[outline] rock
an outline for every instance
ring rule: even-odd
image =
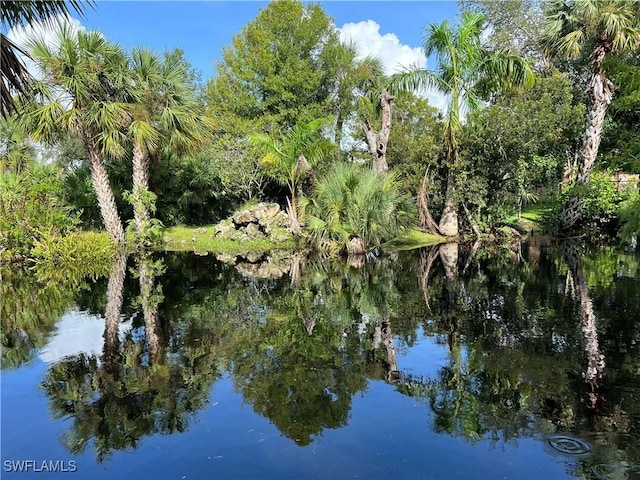
[[[235,227],[231,219],[226,219],[218,223],[214,228],[214,236],[223,237],[223,238],[228,237],[231,233],[235,231]]]
[[[259,226],[255,223],[249,223],[244,229],[246,233],[249,237],[256,238],[264,238],[265,234],[261,231]]]
[[[281,211],[279,211],[276,215],[269,220],[269,222],[264,225],[265,231],[269,234],[275,229],[279,228],[282,229],[291,230],[291,225],[287,214]]]
[[[242,256],[250,263],[255,264],[259,262],[263,257],[263,253],[249,253]]]
[[[279,205],[275,203],[261,203],[256,206],[254,213],[255,217],[258,221],[261,226],[266,226],[266,224],[270,223],[269,220],[273,219],[280,211]]]
[[[236,211],[232,216],[233,223],[237,226],[243,226],[248,224],[252,222],[258,222],[254,214],[254,211],[250,208],[251,209]]]

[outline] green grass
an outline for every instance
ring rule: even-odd
[[[197,227],[188,227],[180,226],[168,228],[163,231],[164,245],[163,249],[166,251],[192,251],[236,254],[277,250],[292,249],[296,247],[295,241],[276,243],[267,238],[255,239],[250,239],[243,242],[214,238],[214,225],[205,225]]]
[[[544,226],[543,223],[544,219],[548,214],[552,207],[550,203],[542,201],[535,204],[528,205],[523,209],[519,219],[516,214],[507,218],[504,223],[515,228],[521,232],[531,232],[538,233],[542,232]]]
[[[385,244],[392,247],[397,250],[407,250],[445,243],[447,242],[447,238],[442,236],[426,233],[416,229],[407,229],[395,238]]]

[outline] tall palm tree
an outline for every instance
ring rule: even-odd
[[[130,109],[132,113],[132,121],[129,127],[129,133],[133,141],[133,201],[136,230],[140,233],[149,225],[150,209],[154,210],[153,198],[149,190],[149,169],[151,158],[157,156],[163,148],[172,152],[193,152],[208,140],[213,129],[211,121],[201,114],[185,70],[178,61],[170,57],[163,60],[147,49],[137,48],[132,51],[131,59],[132,63],[132,104]]]
[[[249,136],[252,143],[262,149],[265,154],[261,161],[268,175],[280,183],[288,187],[291,195],[287,200],[289,204],[289,215],[293,226],[298,226],[297,198],[299,193],[299,184],[305,176],[311,172],[314,163],[324,156],[327,143],[319,134],[319,130],[327,123],[328,119],[323,118],[314,120],[305,124],[298,124],[291,128],[280,138],[261,133],[257,133]]]
[[[124,243],[124,232],[104,162],[107,157],[120,157],[125,154],[124,143],[128,114],[126,107],[120,100],[126,84],[127,57],[120,47],[110,43],[98,32],[74,32],[67,27],[62,26],[57,30],[55,45],[38,37],[29,42],[28,49],[31,56],[43,73],[44,80],[32,85],[37,94],[21,119],[36,141],[55,142],[61,134],[79,138],[85,147],[91,172],[93,186],[96,192],[102,218],[107,231],[117,243]]]
[[[480,107],[482,99],[487,97],[490,93],[513,86],[532,86],[534,82],[532,67],[522,58],[506,51],[489,51],[483,48],[481,39],[484,23],[484,16],[476,13],[464,12],[459,25],[452,25],[446,20],[440,24],[429,24],[426,29],[426,36],[423,47],[426,56],[436,55],[437,67],[434,71],[415,67],[392,76],[389,87],[392,92],[430,88],[434,88],[448,96],[443,133],[443,153],[448,169],[445,203],[441,220],[438,227],[441,234],[447,236],[454,236],[458,235],[457,197],[456,192],[455,171],[460,161],[460,141],[464,115]]]
[[[21,25],[28,25],[36,22],[49,23],[57,16],[69,17],[70,10],[75,10],[78,14],[83,15],[85,6],[93,6],[93,1],[67,0],[54,0],[42,1],[23,0],[19,1],[4,1],[0,10],[0,22],[4,27],[11,28]],[[20,58],[20,54],[26,55],[25,51],[17,46],[4,34],[0,32],[0,75],[2,79],[0,86],[0,115],[5,117],[15,110],[16,106],[13,97],[15,93],[24,94],[31,80],[31,76]]]
[[[574,174],[573,183],[577,186],[583,186],[589,183],[591,171],[595,163],[600,143],[602,130],[607,109],[613,98],[615,86],[607,76],[605,66],[606,59],[613,55],[620,55],[632,52],[640,47],[640,0],[576,0],[569,2],[554,0],[549,5],[546,11],[546,27],[542,42],[545,53],[554,57],[561,57],[575,59],[588,54],[591,67],[586,91],[589,102],[582,145],[577,160],[577,170]],[[583,202],[579,189],[565,203],[560,220],[562,229],[569,229],[574,226],[579,217]]]

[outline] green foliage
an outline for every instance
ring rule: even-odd
[[[104,233],[94,232],[72,232],[63,236],[44,234],[34,245],[32,253],[41,274],[42,279],[47,280],[56,279],[61,277],[75,279],[86,277],[95,278],[108,274],[115,252],[114,244],[110,237]]]
[[[637,196],[637,191],[635,186],[628,187],[620,190],[612,174],[608,172],[593,172],[589,184],[585,186],[575,186],[560,193],[557,197],[554,209],[551,213],[551,220],[559,217],[562,206],[571,196],[580,195],[584,201],[579,222],[580,226],[593,233],[597,233],[617,227],[620,211],[626,206],[630,205]]]
[[[343,250],[352,238],[359,238],[363,240],[367,249],[378,246],[382,243],[395,237],[401,229],[410,225],[413,217],[408,197],[401,191],[395,174],[378,174],[368,168],[346,163],[338,163],[331,172],[317,183],[310,208],[309,229],[319,247],[335,251]]]
[[[622,202],[620,209],[620,218],[623,222],[623,226],[620,233],[625,240],[630,240],[633,238],[637,238],[640,234],[640,194],[637,189],[631,193],[627,199]]]
[[[441,113],[425,99],[407,91],[396,96],[393,102],[393,120],[387,152],[387,160],[391,168],[396,172],[408,191],[416,192],[420,186],[427,166],[436,167],[441,149],[441,138],[442,134]],[[434,196],[436,188],[431,193],[430,202],[439,201]]]
[[[67,234],[76,226],[77,221],[63,199],[62,171],[53,165],[33,164],[21,172],[4,171],[0,172],[0,252],[1,258],[31,258],[34,245],[46,235],[48,238]]]
[[[255,130],[272,133],[325,116],[332,112],[331,94],[338,69],[336,52],[340,47],[338,33],[333,23],[318,4],[305,4],[295,0],[281,0],[270,3],[233,38],[232,45],[223,48],[223,60],[217,63],[217,76],[208,83],[206,97],[210,110],[215,117],[219,129],[228,133],[237,132],[238,121],[249,120],[255,123]]]
[[[296,219],[298,218],[297,203],[300,183],[304,177],[312,173],[313,166],[326,156],[327,152],[331,150],[331,143],[320,135],[320,131],[328,122],[330,118],[321,118],[302,124],[297,124],[285,132],[280,138],[260,133],[255,133],[250,136],[250,141],[265,154],[261,160],[261,164],[266,174],[288,188],[290,193],[290,200],[291,212]]]
[[[479,220],[491,228],[510,215],[518,215],[525,205],[548,193],[555,192],[560,182],[566,155],[578,146],[583,128],[584,107],[575,100],[571,83],[559,74],[539,77],[532,90],[521,90],[497,96],[494,103],[472,115],[465,133],[462,153],[464,186],[464,198]]]

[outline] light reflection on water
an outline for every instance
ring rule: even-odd
[[[23,318],[38,318],[40,323],[3,324],[2,427],[2,460],[76,460],[81,478],[637,478],[640,456],[637,348],[640,289],[635,255],[611,250],[584,252],[574,246],[524,245],[521,252],[460,247],[458,262],[445,268],[433,251],[401,254],[397,260],[381,259],[357,269],[338,263],[303,261],[294,286],[288,277],[251,279],[213,258],[180,254],[164,255],[165,271],[142,259],[130,259],[131,274],[120,284],[119,338],[107,335],[99,352],[87,338],[79,350],[59,343],[75,330],[66,326],[71,315],[103,320],[108,295],[105,280],[73,292],[65,309],[55,299]],[[24,307],[25,281],[13,292],[3,285],[4,299]],[[608,260],[626,275],[608,276]],[[55,351],[86,354],[60,358],[47,354]],[[27,478],[4,468],[5,478]]]

